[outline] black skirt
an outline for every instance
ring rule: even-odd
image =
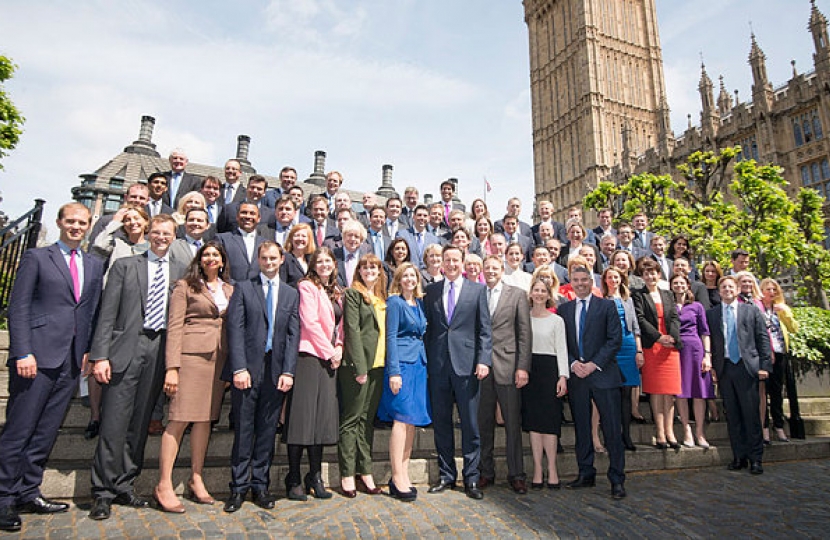
[[[562,413],[562,400],[556,396],[556,387],[559,377],[557,359],[556,355],[538,354],[533,354],[531,371],[528,384],[522,388],[522,427],[524,431],[531,431],[546,434],[561,435]]]

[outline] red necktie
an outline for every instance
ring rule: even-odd
[[[318,225],[317,230],[317,242],[318,246],[322,246],[323,242],[323,230],[321,225]]]
[[[78,269],[76,260],[75,258],[77,253],[77,249],[71,249],[70,254],[69,269],[73,284],[73,292],[76,302],[79,302],[80,298],[80,282]]]

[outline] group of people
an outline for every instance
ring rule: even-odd
[[[169,398],[153,498],[163,512],[186,512],[174,490],[172,472],[182,439],[190,425],[191,471],[185,496],[198,504],[215,504],[202,479],[208,441],[229,387],[234,438],[227,512],[236,512],[248,497],[261,508],[274,508],[270,471],[278,431],[287,449],[289,471],[284,480],[287,499],[331,498],[321,476],[324,446],[337,444],[342,495],[384,493],[373,478],[372,445],[376,418],[391,423],[389,495],[405,502],[418,498],[408,473],[416,426],[432,425],[440,475],[429,494],[456,488],[455,413],[460,419],[463,492],[477,500],[496,479],[493,436],[498,423],[505,426],[509,486],[517,493],[562,487],[556,465],[566,395],[575,428],[578,478],[564,485],[573,489],[595,486],[594,453],[607,452],[612,497],[625,498],[625,450],[637,450],[630,436],[630,421],[639,419],[639,389],[650,396],[657,449],[681,448],[673,429],[675,403],[683,425],[683,445],[708,447],[703,420],[717,380],[726,410],[735,468],[762,473],[767,388],[776,436],[785,441],[782,402],[788,335],[796,329],[778,283],[767,278],[759,284],[747,270],[748,253],[733,252],[733,275],[711,260],[698,267],[683,235],[667,240],[648,231],[644,214],[613,228],[611,211],[599,212],[599,227],[588,230],[577,207],[563,224],[552,219],[553,204],[540,200],[533,227],[520,220],[521,202],[512,197],[502,218],[493,222],[485,200],[475,199],[466,214],[456,201],[454,182],[442,182],[440,202],[422,205],[416,187],[379,205],[373,193],[363,195],[363,212],[355,213],[339,172],[328,173],[325,192],[305,199],[291,166],[280,171],[280,187],[269,191],[264,178],[254,175],[241,187],[241,165],[234,159],[225,163],[225,181],[188,175],[186,155],[177,150],[170,154],[171,170],[129,187],[123,208],[91,225],[91,211],[76,202],[58,210],[59,242],[24,253],[10,300],[10,393],[6,425],[0,437],[0,530],[20,529],[20,512],[53,513],[69,507],[43,497],[39,485],[61,421],[82,374],[89,373],[91,420],[86,435],[99,438],[92,464],[92,519],[108,519],[113,504],[141,508],[150,504],[132,488],[142,469],[147,435]],[[524,469],[522,431],[529,432],[534,465],[529,487]],[[692,402],[696,433],[692,432],[688,402]],[[303,453],[308,455],[308,473],[302,474]]]

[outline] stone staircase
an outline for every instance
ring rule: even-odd
[[[73,399],[63,423],[61,431],[50,458],[44,481],[43,492],[48,497],[67,499],[85,499],[89,497],[89,466],[98,440],[85,441],[84,431],[89,419],[89,410],[77,399]],[[626,452],[626,471],[631,472],[722,466],[731,459],[725,422],[714,422],[707,426],[706,433],[712,448],[705,450],[699,447],[677,451],[660,451],[651,447],[654,430],[653,424],[632,424],[632,438],[638,447],[638,452]],[[768,462],[823,458],[830,457],[830,397],[813,396],[801,398],[800,403],[808,437],[805,441],[775,442],[765,450],[764,460]],[[229,462],[233,437],[227,426],[228,407],[226,403],[221,419],[212,436],[206,462],[205,479],[208,488],[215,496],[228,492]],[[418,484],[426,484],[437,479],[438,473],[431,429],[418,428],[416,434],[410,469],[411,479]],[[160,437],[150,437],[146,449],[145,469],[137,483],[137,492],[148,495],[158,478],[157,472]],[[388,457],[389,430],[376,430],[374,450],[375,478],[381,483],[387,481],[391,473]],[[567,452],[558,458],[559,473],[566,479],[576,474],[573,427],[565,424],[561,441]],[[5,422],[6,401],[8,397],[8,372],[6,366],[8,334],[0,331],[0,421]],[[272,470],[272,489],[280,494],[283,478],[287,471],[287,459],[284,445],[278,442]],[[174,476],[174,482],[181,493],[187,480],[190,448],[189,438],[185,435]],[[327,447],[324,457],[323,474],[328,485],[339,485],[336,447]],[[504,432],[498,429],[496,436],[496,462],[498,481],[504,482],[506,475]],[[525,466],[528,474],[532,469],[529,440],[525,434]],[[607,456],[598,453],[596,460],[597,469],[602,476],[607,466]],[[641,403],[641,411],[647,419],[651,413],[647,404]],[[460,430],[456,430],[457,455],[460,455]],[[680,427],[677,423],[674,428],[681,440]]]

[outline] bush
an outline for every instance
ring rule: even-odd
[[[794,319],[798,322],[799,331],[789,336],[790,353],[792,357],[792,368],[798,376],[811,371],[821,376],[826,368],[830,368],[830,311],[812,307],[793,308]]]

